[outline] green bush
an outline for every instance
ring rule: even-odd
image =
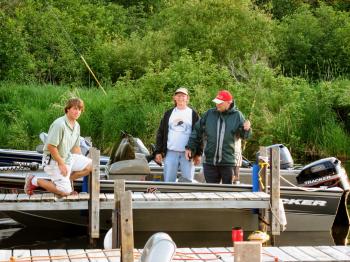
[[[100,89],[74,89],[67,87],[24,85],[20,86],[7,83],[0,83],[1,114],[0,120],[3,125],[0,129],[0,148],[34,149],[39,142],[38,133],[47,131],[53,120],[62,115],[65,102],[69,97],[78,96],[85,100],[86,110],[79,119],[83,136],[91,136],[94,145],[101,149],[103,154],[109,154],[113,146],[119,139],[122,130],[142,139],[147,146],[155,142],[155,135],[164,111],[173,106],[172,98],[174,90],[180,86],[187,86],[190,91],[190,104],[202,114],[209,108],[214,107],[212,100],[219,89],[228,89],[233,93],[236,105],[253,124],[253,137],[248,141],[244,153],[248,158],[253,158],[259,147],[282,142],[291,150],[294,158],[298,159],[333,155],[342,158],[348,158],[350,154],[349,135],[345,124],[350,122],[349,116],[350,106],[347,98],[350,91],[348,80],[338,80],[334,82],[322,82],[312,85],[300,78],[287,78],[279,75],[262,62],[245,66],[244,80],[238,81],[233,79],[228,68],[216,66],[210,53],[191,55],[184,49],[180,59],[163,70],[158,70],[156,65],[151,65],[143,77],[137,80],[125,78],[119,80],[115,86],[107,88],[107,96]],[[340,108],[346,113],[340,115]]]
[[[330,7],[322,5],[320,8],[313,10],[306,6],[299,9],[293,14],[284,18],[277,28],[276,33],[276,42],[277,52],[274,62],[281,65],[285,74],[291,76],[302,76],[313,80],[318,79],[330,80],[342,76],[348,76],[350,73],[349,61],[350,55],[349,49],[350,27],[350,20],[349,13],[334,10]]]

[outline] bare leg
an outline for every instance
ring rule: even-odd
[[[88,165],[86,168],[80,171],[76,171],[72,172],[70,176],[70,180],[73,181],[79,178],[89,175],[92,171],[92,165]]]
[[[54,183],[48,180],[42,179],[37,179],[37,182],[38,186],[39,186],[50,192],[61,196],[66,196],[70,194],[68,194],[63,192],[57,189]]]
[[[234,175],[232,181],[233,179],[233,182],[241,180],[240,179],[240,168],[239,166],[235,166],[233,167]]]

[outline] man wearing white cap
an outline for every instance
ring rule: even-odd
[[[195,124],[199,118],[197,112],[188,106],[189,99],[188,90],[184,87],[180,87],[175,92],[173,99],[176,106],[165,112],[165,113],[162,119],[157,133],[157,137],[155,161],[160,164],[161,164],[164,157],[164,182],[174,182],[176,181],[178,169],[180,169],[182,177],[187,181],[192,181],[194,176],[194,164],[199,164],[201,152],[194,154],[193,159],[186,159],[185,154],[185,147]]]
[[[245,119],[242,113],[236,108],[235,109],[233,98],[230,92],[226,90],[220,90],[213,101],[216,105],[216,107],[208,110],[196,124],[186,147],[186,158],[190,159],[194,153],[195,155],[203,143],[205,144],[203,165],[204,175],[207,183],[216,183],[231,184],[234,173],[234,167],[237,166],[237,144],[240,138],[247,139],[251,134],[251,126],[250,121]]]

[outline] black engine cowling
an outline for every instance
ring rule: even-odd
[[[296,178],[299,185],[306,187],[321,187],[319,186],[333,187],[337,186],[342,188],[345,190],[349,190],[350,186],[349,185],[349,181],[345,169],[341,165],[341,161],[334,157],[330,157],[328,158],[320,159],[305,166],[301,171]]]

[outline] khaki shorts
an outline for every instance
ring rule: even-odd
[[[68,175],[67,176],[63,176],[60,171],[58,165],[56,161],[52,159],[51,158],[50,162],[47,156],[43,158],[43,162],[44,170],[49,176],[52,182],[55,184],[56,188],[62,192],[67,193],[71,193],[73,191],[70,179],[70,174],[75,171],[81,171],[85,169],[88,165],[92,163],[92,160],[89,158],[80,154],[72,154],[71,162],[70,165],[66,165],[68,171]]]

